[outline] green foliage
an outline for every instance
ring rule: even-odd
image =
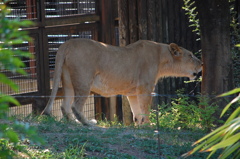
[[[195,32],[200,38],[200,30],[199,19],[197,18],[197,14],[198,14],[196,10],[195,3],[195,1],[193,0],[183,0],[184,2],[184,6],[182,8],[186,11],[186,15],[188,16],[190,24],[189,27],[193,27],[193,32]],[[201,38],[197,39],[197,40],[201,40],[199,39]]]
[[[9,1],[1,1],[0,6],[0,70],[6,70],[15,73],[26,74],[22,68],[24,65],[20,58],[23,57],[31,57],[30,53],[18,50],[13,48],[14,45],[21,44],[25,42],[30,40],[30,38],[25,31],[19,31],[20,27],[24,27],[28,26],[33,23],[29,21],[20,21],[16,19],[12,20],[8,19],[7,16],[10,12],[10,8],[8,8],[6,4]],[[0,91],[0,158],[12,158],[13,156],[17,156],[17,152],[22,152],[28,154],[25,147],[20,142],[26,141],[38,143],[42,143],[44,141],[40,138],[39,138],[35,128],[31,127],[28,123],[19,122],[10,118],[7,115],[9,108],[8,104],[12,103],[16,105],[19,105],[18,101],[12,97],[4,94]],[[0,83],[8,85],[14,90],[17,91],[18,89],[17,85],[13,82],[4,74],[0,72]]]
[[[239,141],[240,137],[240,107],[237,107],[235,111],[231,114],[227,120],[223,125],[212,132],[203,137],[194,143],[193,145],[196,145],[196,147],[187,153],[182,156],[186,157],[189,156],[198,151],[203,152],[211,152],[208,157],[209,159],[218,149],[222,150],[221,155],[220,153],[219,158],[224,159],[231,155],[231,158],[240,158],[240,149],[239,151],[240,143]],[[240,100],[240,94],[230,102],[223,110],[221,116],[222,117],[233,103],[235,103]],[[227,96],[240,92],[240,88],[237,88],[221,95],[220,96],[220,97]]]
[[[86,143],[82,145],[80,144],[75,145],[71,144],[69,146],[65,151],[63,154],[64,154],[64,158],[70,158],[68,159],[73,158],[77,158],[75,159],[80,158],[84,158],[85,151],[85,147]]]
[[[178,97],[172,100],[171,105],[163,105],[159,106],[158,116],[159,122],[161,127],[167,128],[182,129],[188,129],[195,130],[199,129],[204,130],[208,130],[212,127],[214,126],[214,122],[216,121],[215,117],[213,115],[218,107],[215,104],[209,105],[207,104],[209,103],[207,98],[200,98],[200,97],[196,100],[191,100],[191,97],[183,95],[183,91],[181,90],[179,91],[178,92]],[[157,121],[156,120],[156,110],[153,110],[150,114],[150,119],[153,124],[156,125]]]
[[[112,121],[106,119],[102,121],[98,121],[98,125],[102,127],[123,127],[124,126],[123,123],[121,123],[116,115],[114,115],[114,120]]]

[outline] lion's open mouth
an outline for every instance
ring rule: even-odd
[[[195,80],[202,76],[202,71],[201,71],[197,73],[193,73],[194,78],[193,79]]]

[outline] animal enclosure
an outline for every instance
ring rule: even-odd
[[[22,59],[26,65],[25,69],[29,75],[22,75],[12,74],[5,70],[1,70],[1,73],[7,74],[9,78],[16,82],[20,87],[19,92],[14,92],[4,85],[0,84],[0,90],[4,93],[15,96],[18,99],[22,106],[17,107],[13,106],[10,113],[15,114],[27,115],[33,112],[38,114],[43,110],[47,103],[52,86],[52,78],[54,70],[55,60],[55,56],[59,46],[67,40],[73,38],[85,38],[92,39],[114,45],[119,45],[123,46],[141,39],[146,39],[164,43],[169,43],[174,42],[194,52],[198,51],[200,47],[200,43],[196,41],[197,37],[188,26],[189,24],[187,17],[182,9],[183,1],[163,0],[142,1],[132,0],[74,0],[70,1],[64,0],[24,0],[20,1],[12,1],[8,3],[12,8],[12,12],[10,18],[18,18],[21,20],[27,19],[35,22],[35,26],[22,29],[28,31],[33,40],[31,43],[25,43],[14,48],[28,51],[35,56],[31,59]],[[103,98],[97,95],[90,96],[85,108],[85,112],[88,118],[110,119],[115,113],[121,120],[122,116],[122,107],[121,96],[114,99]],[[168,78],[160,81],[156,88],[158,95],[154,100],[154,105],[164,102],[170,102],[171,96],[176,94],[176,90],[180,88],[185,88],[187,93],[192,92],[197,93],[201,88],[196,83],[184,84],[184,78]],[[61,88],[54,106],[54,115],[61,117],[60,109],[61,101]],[[110,103],[114,103],[114,108],[110,107]]]

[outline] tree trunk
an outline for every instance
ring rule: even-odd
[[[215,95],[218,95],[231,89],[232,87],[232,77],[231,72],[232,66],[230,48],[230,15],[229,4],[228,0],[196,0],[196,4],[199,16],[201,35],[202,61],[203,59],[203,77],[201,90],[203,95],[210,95],[210,97],[215,97]],[[225,106],[226,102],[216,102],[221,107]]]

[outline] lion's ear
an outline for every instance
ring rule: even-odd
[[[173,54],[171,55],[177,56],[181,56],[182,54],[180,50],[181,50],[177,44],[173,43],[172,42],[169,46],[170,52]]]

